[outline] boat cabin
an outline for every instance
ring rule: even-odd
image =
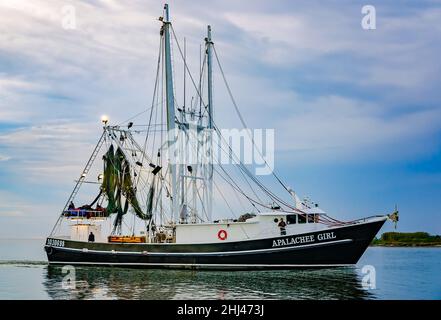
[[[286,224],[285,228],[286,235],[316,231],[323,229],[323,224],[318,223],[320,220],[320,215],[325,215],[324,211],[316,207],[312,209],[306,209],[304,214],[277,210],[256,214],[246,214],[237,219],[225,219],[207,223],[183,223],[172,226],[161,227],[155,232],[150,232],[149,236],[142,235],[138,236],[133,235],[129,236],[111,236],[107,237],[103,236],[99,220],[86,216],[79,215],[71,216],[70,219],[75,221],[71,226],[71,230],[70,239],[80,241],[88,241],[89,234],[92,232],[95,237],[95,242],[144,243],[205,243],[239,241],[250,239],[276,237],[283,235],[279,223],[283,220]]]
[[[276,237],[282,235],[279,224],[282,219],[286,224],[285,230],[287,235],[308,232],[317,231],[324,228],[323,224],[318,223],[320,219],[320,215],[324,215],[326,213],[318,208],[308,209],[306,214],[278,211],[277,210],[259,214],[244,221],[233,220],[229,219],[216,221],[212,223],[184,224],[176,224],[176,243],[202,243],[236,241],[259,238]]]

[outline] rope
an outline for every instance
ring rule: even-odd
[[[222,67],[215,47],[213,43],[213,47],[216,59],[225,84],[229,95],[231,99],[236,112],[244,128],[248,128],[242,115],[237,105],[229,85],[225,75]],[[285,185],[274,171],[275,170],[271,170],[272,174],[276,179],[289,194],[289,190],[286,185]],[[265,163],[268,167],[270,169],[272,169],[268,164],[264,158],[260,151],[255,144],[253,137],[250,134],[250,138],[253,144],[253,145],[259,153]]]
[[[181,56],[184,61],[184,65],[189,74],[190,78],[195,89],[205,108],[206,108],[206,104],[203,102],[203,98],[200,91],[199,90],[189,69],[187,63],[185,58],[184,60],[184,56],[178,41],[177,38],[176,34],[173,27],[171,23],[170,24],[173,36],[176,42],[179,52]]]

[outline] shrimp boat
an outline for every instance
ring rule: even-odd
[[[309,198],[302,199],[273,171],[263,178],[252,172],[252,167],[241,159],[229,142],[214,120],[213,83],[213,66],[216,61],[241,123],[246,127],[227,82],[208,26],[198,75],[199,83],[194,80],[187,62],[186,53],[178,41],[169,16],[169,8],[166,4],[160,22],[160,41],[152,106],[144,112],[147,124],[134,124],[140,115],[118,125],[111,125],[103,118],[103,131],[73,190],[46,241],[45,250],[50,264],[91,265],[155,268],[226,269],[285,269],[303,267],[334,267],[351,265],[357,262],[387,219],[398,221],[398,212],[373,216],[353,221],[341,221],[331,217]],[[171,48],[183,60],[184,97],[181,105],[177,102],[174,55]],[[188,76],[195,90],[191,103],[186,105],[185,82]],[[216,153],[227,154],[231,163],[224,164]],[[256,140],[250,137],[253,152],[258,155]],[[80,201],[87,204],[77,207],[74,203]]]

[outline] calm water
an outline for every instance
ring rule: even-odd
[[[76,289],[72,290],[61,289],[64,275],[60,267],[47,267],[43,248],[43,240],[0,240],[0,299],[441,299],[441,248],[369,248],[356,267],[339,269],[276,271],[244,272],[181,271],[163,270],[139,270],[135,269],[80,267],[76,268]],[[367,264],[375,267],[376,289],[363,288],[363,277],[362,268]]]

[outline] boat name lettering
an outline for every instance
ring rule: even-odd
[[[47,245],[58,247],[64,247],[65,243],[64,244],[64,240],[54,239],[49,239],[51,238],[47,239]]]
[[[315,235],[311,235],[303,236],[299,236],[285,239],[281,239],[273,240],[273,247],[288,246],[288,245],[299,244],[303,244],[312,243],[316,241]],[[332,232],[328,232],[324,233],[321,233],[317,235],[317,240],[320,241],[328,240],[337,238],[336,237],[336,235]]]
[[[336,238],[336,234],[335,236],[334,232],[325,232],[327,233],[322,233],[317,235],[318,242],[319,241],[321,241],[334,239]]]

